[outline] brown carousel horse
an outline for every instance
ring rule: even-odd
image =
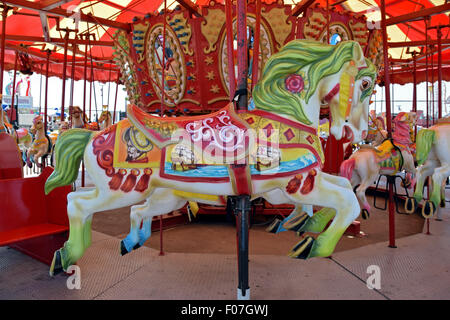
[[[91,123],[88,118],[86,114],[80,107],[76,106],[73,106],[70,115],[70,120],[72,123],[72,128],[78,128],[92,130],[99,130],[99,125],[95,122]]]
[[[42,167],[46,157],[51,154],[52,150],[52,143],[50,137],[46,134],[44,122],[42,116],[38,115],[33,120],[33,124],[30,130],[31,133],[34,134],[34,139],[30,149],[27,150],[26,161],[28,167],[32,168],[31,156],[34,161],[38,167]],[[42,158],[42,162],[39,164],[39,158]]]
[[[100,130],[103,130],[111,126],[112,124],[112,117],[111,112],[104,110],[106,111],[103,111],[98,119],[98,123]]]

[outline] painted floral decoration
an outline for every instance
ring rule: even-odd
[[[292,93],[296,94],[301,92],[304,90],[305,84],[302,76],[298,74],[290,74],[285,80],[285,85],[286,89]]]

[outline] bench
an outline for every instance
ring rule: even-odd
[[[14,165],[12,157],[4,161],[4,154],[14,155],[13,148],[17,148],[16,144],[12,145],[3,135],[0,140],[5,143],[0,143],[0,197],[1,201],[0,210],[0,246],[8,246],[20,251],[40,261],[50,265],[53,258],[54,251],[60,248],[68,238],[69,225],[67,215],[67,194],[72,191],[70,186],[58,187],[47,195],[44,194],[44,183],[53,171],[52,167],[46,167],[39,177],[23,178],[17,172],[18,164]],[[19,167],[21,173],[21,160],[18,156]]]

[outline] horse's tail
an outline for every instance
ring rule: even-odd
[[[82,129],[71,129],[64,132],[59,136],[55,145],[54,153],[55,153],[55,171],[50,175],[45,184],[45,194],[47,194],[55,188],[73,183],[77,178],[80,165],[85,148],[94,132]]]
[[[422,129],[418,132],[416,142],[416,158],[418,165],[422,164],[426,161],[432,145],[434,143],[436,136],[436,134],[434,130],[426,129]]]
[[[351,181],[353,170],[355,166],[356,161],[353,157],[352,159],[350,159],[343,161],[340,167],[340,176],[347,178],[350,182]]]

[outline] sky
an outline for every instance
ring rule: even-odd
[[[393,113],[397,113],[401,111],[412,111],[413,87],[413,83],[402,85],[394,84],[391,88],[391,109]],[[377,86],[375,89],[377,91],[372,98],[374,102],[370,105],[370,109],[375,109],[378,113],[385,110],[385,89]],[[442,115],[444,116],[450,112],[450,82],[443,81],[442,86]],[[427,87],[424,81],[417,85],[417,109],[426,112],[426,105]],[[434,91],[435,111],[437,115],[438,87],[437,80],[434,84]],[[428,83],[428,99],[431,104],[432,98],[432,83]]]
[[[116,89],[116,83],[105,84],[97,82],[94,82],[95,94],[92,90],[92,100],[91,109],[94,114],[95,112],[95,101],[97,101],[97,108],[100,114],[103,104],[108,104],[108,91],[109,93],[109,110],[113,111]],[[31,77],[31,82],[30,89],[34,107],[39,108],[41,98],[41,107],[43,112],[45,97],[45,77],[35,73]],[[49,86],[48,101],[48,110],[60,109],[62,102],[62,79],[55,77],[49,77],[48,86]],[[84,81],[75,81],[74,88],[73,105],[83,108]],[[116,110],[119,111],[125,111],[126,107],[126,101],[125,99],[127,95],[123,85],[119,85]],[[69,78],[66,83],[65,108],[67,110],[69,105],[70,99],[71,80]],[[12,81],[12,73],[5,72],[3,81],[5,86]],[[89,108],[89,88],[90,82],[86,82],[87,87],[86,110]],[[20,80],[18,75],[16,78],[16,83]],[[41,78],[42,80],[42,92],[41,89]],[[4,89],[3,94],[6,94]]]

